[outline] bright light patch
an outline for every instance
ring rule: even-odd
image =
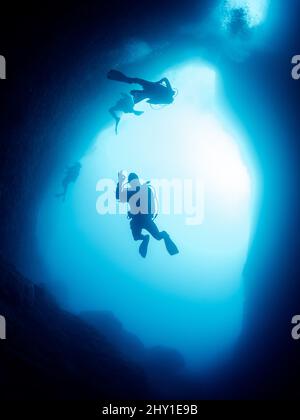
[[[267,13],[269,5],[269,0],[225,0],[225,7],[229,9],[229,10],[244,9],[247,19],[248,26],[251,28],[259,25],[265,20]]]
[[[217,100],[216,70],[200,62],[191,62],[169,70],[165,74],[179,91],[173,105],[156,110],[151,109],[147,103],[136,107],[146,111],[141,117],[127,115],[121,120],[119,136],[115,136],[113,125],[100,132],[93,147],[82,159],[82,172],[76,184],[71,187],[65,204],[53,199],[53,194],[49,193],[40,213],[39,234],[42,253],[54,278],[67,286],[72,307],[78,311],[91,308],[112,311],[130,332],[135,334],[147,345],[163,345],[176,348],[186,357],[187,362],[205,370],[219,362],[232,347],[239,336],[243,314],[243,287],[242,274],[248,251],[254,209],[253,204],[254,181],[252,175],[251,159],[243,151],[246,142],[241,133],[231,128],[235,126]],[[163,243],[151,239],[147,259],[142,259],[138,253],[138,244],[133,240],[126,215],[99,215],[96,211],[97,197],[96,184],[100,178],[116,179],[120,169],[137,172],[144,179],[200,179],[204,187],[204,217],[200,225],[186,225],[184,215],[160,213],[156,221],[159,228],[168,231],[180,250],[180,254],[173,258],[167,254]]]

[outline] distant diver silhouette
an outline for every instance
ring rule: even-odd
[[[75,183],[77,179],[79,176],[82,165],[81,166],[80,162],[76,162],[75,164],[67,168],[65,172],[66,172],[65,176],[63,179],[62,184],[63,188],[63,192],[55,195],[59,198],[62,197],[63,201],[65,201],[66,196],[68,188],[71,183]]]
[[[134,240],[142,242],[139,248],[139,252],[142,257],[145,258],[147,254],[150,237],[148,234],[142,234],[143,229],[147,231],[154,238],[159,241],[163,239],[167,250],[170,255],[174,255],[179,253],[178,249],[166,231],[160,231],[154,221],[157,215],[155,208],[155,199],[152,187],[149,182],[142,185],[137,174],[133,173],[129,174],[127,183],[125,183],[125,177],[122,172],[119,172],[118,177],[118,182],[116,192],[116,199],[121,202],[129,204],[128,218],[130,219],[130,226]],[[128,183],[129,187],[125,187]]]
[[[124,93],[122,93],[120,98],[114,106],[109,109],[109,111],[112,116],[115,120],[116,124],[115,125],[115,130],[116,136],[118,133],[118,128],[121,118],[122,113],[130,114],[129,113],[139,116],[143,114],[143,111],[138,111],[134,109],[135,104],[132,96],[128,94]]]
[[[146,99],[149,104],[154,105],[167,105],[172,104],[176,95],[176,90],[173,89],[170,82],[167,78],[163,78],[157,82],[153,82],[149,81],[139,78],[134,78],[128,77],[120,71],[114,70],[110,70],[107,75],[108,79],[129,84],[138,84],[144,89],[140,90],[131,90],[130,93],[134,99],[134,103],[136,104]]]

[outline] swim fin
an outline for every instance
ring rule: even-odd
[[[146,235],[141,244],[139,248],[139,252],[142,257],[145,258],[147,254],[149,241],[150,241],[150,236],[148,235]]]
[[[169,236],[170,235],[166,235],[164,239],[166,248],[168,252],[171,256],[175,255],[179,253],[179,251],[177,247],[174,242],[173,242]]]
[[[127,83],[131,82],[130,81],[130,80],[126,75],[119,71],[115,70],[110,70],[107,75],[107,78],[111,80],[116,81]]]

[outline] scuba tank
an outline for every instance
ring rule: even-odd
[[[151,213],[151,217],[153,221],[157,218],[158,214],[158,210],[159,204],[157,196],[156,191],[152,185],[151,186],[151,181],[147,181],[146,183],[142,184],[142,186],[147,186],[151,191],[151,207],[152,205],[152,197],[155,208],[153,213]],[[127,216],[128,219],[132,219],[134,216],[129,210]],[[124,185],[125,186],[129,184],[127,181]]]
[[[154,213],[152,215],[152,219],[153,221],[157,218],[158,214],[158,210],[159,204],[155,188],[151,185],[151,181],[147,181],[144,185],[148,185],[146,186],[150,189],[153,196],[155,209],[154,208]],[[152,196],[151,197],[152,199]]]

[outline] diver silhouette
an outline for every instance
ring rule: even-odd
[[[134,109],[135,104],[132,96],[128,94],[124,93],[121,93],[121,97],[114,106],[109,109],[109,111],[112,116],[115,120],[116,124],[115,125],[115,130],[116,136],[118,133],[118,128],[121,118],[122,113],[130,114],[129,113],[139,116],[143,114],[143,111],[138,111]]]
[[[140,90],[131,90],[130,93],[134,99],[134,103],[136,104],[146,99],[149,104],[156,105],[167,105],[173,103],[176,92],[172,87],[170,82],[167,78],[163,78],[157,82],[153,82],[149,81],[139,78],[134,78],[128,77],[120,71],[114,70],[110,70],[107,75],[107,78],[114,81],[117,81],[129,84],[138,84],[144,89]]]
[[[81,162],[76,162],[75,164],[67,168],[65,172],[66,172],[65,176],[63,179],[62,184],[63,188],[63,192],[55,195],[59,198],[62,197],[63,201],[65,201],[66,196],[68,188],[71,183],[75,183],[80,173],[81,167],[83,166],[79,163]]]
[[[133,173],[129,174],[127,183],[125,181],[125,176],[119,171],[118,178],[118,182],[116,192],[116,199],[121,202],[129,204],[128,218],[130,219],[130,226],[134,240],[142,242],[139,248],[139,252],[142,257],[145,258],[147,254],[150,237],[148,234],[142,234],[142,230],[146,230],[154,238],[159,241],[163,239],[167,250],[170,255],[174,255],[179,253],[178,249],[166,231],[160,231],[154,221],[157,215],[155,212],[155,198],[152,188],[149,183],[141,184],[140,180],[137,174]],[[129,187],[125,187],[128,183]]]

